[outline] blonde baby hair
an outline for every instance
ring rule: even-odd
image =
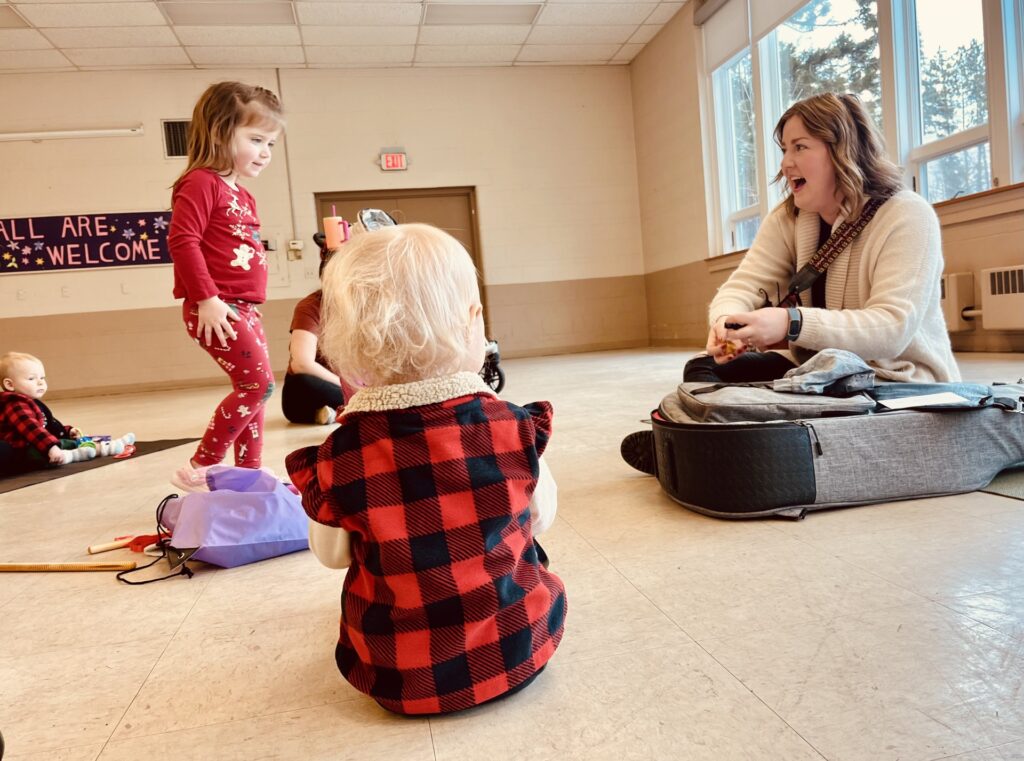
[[[17,364],[26,361],[30,361],[42,364],[42,361],[33,355],[25,353],[11,351],[0,356],[0,382],[5,379],[11,377],[11,374]]]
[[[357,235],[332,258],[323,274],[322,293],[321,350],[325,358],[349,381],[371,386],[411,382],[457,372],[468,350],[472,308],[480,302],[476,270],[468,253],[456,239],[440,229],[424,224],[405,224]]]
[[[188,164],[174,185],[195,168],[207,168],[217,172],[226,172],[232,168],[234,160],[231,145],[236,128],[254,125],[265,125],[270,130],[280,130],[284,124],[283,111],[278,96],[263,87],[230,81],[213,84],[201,95],[194,108],[188,131],[187,142]]]

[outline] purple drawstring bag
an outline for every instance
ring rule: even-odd
[[[308,520],[298,496],[286,485],[272,475],[261,470],[214,465],[207,472],[208,492],[196,492],[168,500],[162,511],[162,524],[171,534],[170,544],[176,548],[198,548],[191,558],[226,568],[243,565],[308,548]]]

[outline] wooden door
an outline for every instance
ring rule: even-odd
[[[479,238],[476,223],[475,189],[471,187],[413,189],[327,193],[316,194],[318,229],[322,230],[322,218],[336,214],[351,222],[355,219],[359,211],[366,208],[379,208],[389,213],[399,224],[415,222],[430,224],[446,231],[460,242],[470,255],[477,271],[486,324],[487,313],[483,277],[483,271],[478,242]]]

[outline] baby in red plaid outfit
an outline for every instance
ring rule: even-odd
[[[541,562],[534,536],[552,523],[555,506],[555,484],[541,457],[551,433],[552,406],[544,401],[521,407],[498,399],[479,377],[486,345],[476,272],[467,251],[446,232],[424,225],[407,223],[356,236],[328,266],[323,283],[322,351],[343,378],[363,386],[349,401],[325,444],[292,452],[286,464],[310,518],[310,546],[325,565],[348,568],[342,591],[342,612],[336,662],[347,681],[392,712],[425,715],[454,712],[509,695],[530,683],[549,661],[564,634],[565,586]]]
[[[58,466],[94,458],[98,455],[110,455],[123,452],[126,445],[135,442],[133,433],[112,441],[93,442],[84,440],[80,429],[65,425],[56,419],[42,398],[48,389],[44,367],[41,361],[33,355],[17,352],[8,352],[0,357],[0,476],[48,466]]]

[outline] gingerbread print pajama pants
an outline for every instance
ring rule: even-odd
[[[257,469],[261,464],[262,441],[265,403],[274,391],[274,382],[260,313],[254,304],[238,301],[227,301],[229,306],[240,319],[231,323],[237,334],[237,339],[228,339],[228,347],[223,347],[215,335],[210,346],[195,337],[199,311],[196,303],[183,303],[183,318],[190,337],[215,360],[218,365],[231,379],[233,390],[218,405],[193,458],[198,465],[207,466],[220,463],[233,445],[235,466]]]

